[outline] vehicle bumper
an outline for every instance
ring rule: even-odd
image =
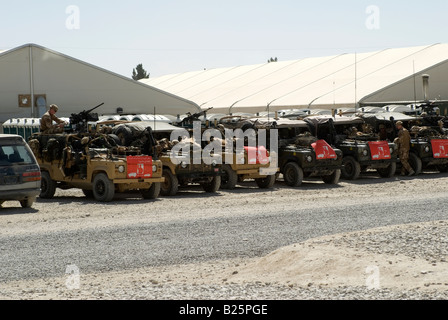
[[[22,200],[29,198],[35,198],[40,195],[41,190],[40,188],[37,188],[33,189],[18,190],[8,191],[0,191],[0,200],[4,201],[15,200],[19,201]]]

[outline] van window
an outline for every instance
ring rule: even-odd
[[[35,163],[32,156],[27,148],[23,145],[2,145],[0,148],[0,166],[8,166],[12,164],[16,164],[27,165]]]

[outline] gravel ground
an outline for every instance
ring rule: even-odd
[[[84,198],[78,190],[59,191],[53,201],[38,200],[31,210],[21,209],[15,202],[6,202],[0,212],[0,298],[40,300],[52,299],[127,300],[410,300],[448,299],[448,218],[446,193],[448,182],[447,174],[427,173],[419,177],[382,180],[367,175],[357,182],[341,182],[338,188],[312,181],[297,189],[286,188],[280,181],[272,191],[258,190],[249,182],[234,191],[221,191],[215,196],[204,195],[198,188],[186,189],[174,198],[163,198],[149,203],[133,197],[120,197],[110,204],[99,204]],[[66,269],[72,262],[79,268],[79,275]],[[106,235],[117,243],[103,241]],[[119,256],[130,257],[124,262],[120,262]],[[117,239],[127,239],[121,247]]]

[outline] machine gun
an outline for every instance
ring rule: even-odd
[[[198,121],[200,116],[206,116],[206,113],[210,110],[214,108],[212,107],[197,113],[191,114],[192,113],[187,113],[187,117],[183,119],[180,123],[181,127],[192,127],[194,121]]]
[[[72,131],[76,131],[82,133],[87,132],[88,130],[88,122],[91,121],[95,122],[99,120],[98,114],[97,113],[93,113],[91,112],[103,105],[105,104],[103,103],[102,103],[97,106],[91,109],[82,111],[82,112],[75,114],[71,114],[70,118],[70,130]]]

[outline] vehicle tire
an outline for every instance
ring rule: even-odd
[[[50,175],[47,171],[43,171],[41,175],[41,192],[39,196],[40,198],[47,199],[51,199],[53,198],[56,191],[56,183],[55,181],[51,179]]]
[[[270,175],[263,178],[259,178],[255,179],[255,181],[259,188],[264,189],[269,189],[273,188],[274,185],[276,180],[276,176],[274,175]]]
[[[230,165],[224,164],[221,169],[222,170],[221,181],[221,188],[223,189],[232,190],[235,188],[238,181],[238,176],[234,170],[232,169]]]
[[[343,158],[343,167],[341,171],[343,180],[344,179],[351,180],[355,180],[359,178],[361,171],[361,167],[359,163],[356,159],[351,156],[347,156]]]
[[[392,178],[395,174],[397,170],[397,164],[396,162],[392,162],[387,168],[383,168],[377,169],[378,174],[383,178]]]
[[[332,185],[335,185],[339,183],[341,175],[341,170],[339,169],[335,170],[334,171],[331,175],[323,176],[322,179],[324,183]]]
[[[113,183],[107,176],[105,173],[98,173],[93,180],[93,193],[95,200],[102,202],[110,202],[114,198],[115,192],[115,187]]]
[[[286,184],[287,185],[291,187],[297,187],[301,185],[302,184],[304,175],[303,170],[297,163],[293,162],[290,162],[286,164],[284,168],[283,173],[284,180]]]
[[[221,185],[221,176],[215,176],[210,182],[206,183],[202,183],[201,185],[205,192],[210,193],[216,193],[219,189]]]
[[[35,197],[31,197],[33,198],[28,198],[20,201],[20,203],[23,209],[24,208],[31,208],[36,199]]]
[[[423,166],[422,161],[415,153],[411,152],[409,154],[409,163],[415,173],[414,175],[416,176],[420,174],[421,174]]]
[[[161,192],[161,183],[159,182],[155,183],[153,183],[150,188],[151,189],[140,190],[141,193],[144,199],[148,199],[149,200],[158,198]]]
[[[160,192],[162,196],[173,196],[177,194],[179,187],[179,182],[177,176],[172,173],[171,170],[166,168],[167,169],[163,169],[163,176],[165,180],[161,185],[161,190]]]
[[[120,145],[124,146],[128,146],[131,144],[132,140],[132,130],[129,128],[125,126],[119,126],[114,133],[119,139],[120,143]]]
[[[93,190],[82,189],[83,194],[88,198],[92,198],[94,197]]]

